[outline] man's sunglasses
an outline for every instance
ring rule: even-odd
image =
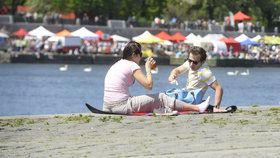
[[[198,61],[196,61],[189,59],[186,60],[190,63],[192,62],[195,66],[196,65],[200,62]]]

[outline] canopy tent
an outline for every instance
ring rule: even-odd
[[[241,42],[240,44],[243,46],[247,46],[252,45],[257,46],[261,44],[258,42],[253,41],[248,38],[247,40]]]
[[[133,40],[140,43],[144,43],[148,44],[153,43],[158,43],[163,41],[159,38],[153,35],[148,31],[145,31],[145,32],[139,35],[132,38]]]
[[[190,33],[187,37],[186,35],[186,39],[189,39],[196,38],[196,35],[192,33]]]
[[[53,37],[49,37],[47,40],[47,41],[52,42],[57,42],[63,38],[65,36],[51,36]]]
[[[86,28],[84,27],[81,28],[75,31],[71,32],[72,37],[73,36],[77,36],[83,39],[88,40],[98,40],[99,37],[96,33],[92,32]]]
[[[233,19],[235,21],[248,21],[252,20],[252,17],[249,16],[240,11],[238,11],[238,12],[234,14]],[[227,17],[228,21],[230,18],[231,17]]]
[[[280,44],[280,37],[274,36],[263,36],[265,37],[261,40],[266,44]]]
[[[71,36],[71,32],[66,29],[65,29],[61,31],[57,33],[56,32],[56,36]]]
[[[259,35],[256,36],[250,39],[253,41],[258,42],[260,40],[261,40],[262,37]]]
[[[222,34],[208,34],[202,38],[206,39],[212,41],[212,40],[216,41],[221,40],[219,39],[226,37]]]
[[[111,38],[112,38],[114,42],[127,42],[131,40],[125,37],[114,34],[114,35],[111,36]]]
[[[226,46],[225,42],[220,41],[216,41],[212,40],[211,42],[213,45],[213,49],[212,53],[215,54],[223,54],[227,52],[227,44]]]
[[[238,42],[242,42],[247,40],[248,39],[250,38],[244,34],[242,34],[234,39]]]
[[[9,38],[9,36],[7,34],[0,32],[0,38]]]
[[[170,41],[180,42],[186,40],[186,37],[179,32],[178,32],[173,35],[171,37]]]
[[[234,14],[234,20],[237,21],[248,21],[252,20],[252,17],[249,16],[240,11],[238,11],[238,12]]]
[[[213,50],[214,45],[213,44],[210,40],[202,38],[200,35],[195,36],[194,34],[190,35],[189,35],[187,39],[183,42],[189,44],[190,44],[194,46],[198,46],[203,48],[208,52],[212,52]]]
[[[161,32],[155,35],[157,37],[163,40],[170,40],[171,38],[171,36],[167,33],[165,31],[161,31]]]
[[[12,35],[19,37],[23,37],[27,35],[29,33],[23,28],[21,28],[15,32],[12,33]]]
[[[230,38],[223,37],[225,38],[223,38],[219,40],[225,42],[225,43],[227,46],[228,51],[230,51],[230,47],[232,46],[233,47],[233,51],[236,52],[240,52],[240,43],[236,41],[235,41],[233,37],[228,37]]]
[[[174,44],[172,42],[168,40],[164,40],[164,41],[159,44],[161,44],[165,46],[172,46]]]
[[[197,42],[197,36],[193,34],[191,34],[187,36],[186,40],[184,40],[184,43],[191,44],[193,44]]]
[[[45,36],[52,36],[56,35],[42,26],[40,26],[28,32],[28,35],[38,37],[36,38],[41,38]]]

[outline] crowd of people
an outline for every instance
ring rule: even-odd
[[[124,42],[102,41],[81,40],[81,42],[78,46],[69,48],[62,46],[62,42],[60,40],[55,42],[49,41],[45,38],[41,39],[31,38],[32,39],[16,38],[12,38],[9,43],[9,49],[8,51],[15,55],[22,53],[35,53],[44,54],[44,53],[72,55],[81,55],[104,54],[113,54],[120,55],[126,43]],[[230,58],[249,59],[262,60],[266,62],[270,60],[280,61],[280,45],[272,45],[262,44],[258,46],[241,46],[240,52],[234,52],[231,46],[226,52],[213,52],[213,47],[205,48],[208,54],[208,58]],[[147,57],[150,56],[157,57],[164,56],[185,57],[189,48],[192,44],[181,42],[177,43],[173,43],[172,45],[158,44],[142,44],[143,55]]]

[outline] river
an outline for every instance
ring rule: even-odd
[[[63,65],[57,64],[0,64],[0,116],[23,115],[57,114],[78,113],[89,112],[84,105],[85,102],[102,107],[103,89],[105,75],[110,66],[108,65],[69,65],[67,71],[60,71],[59,68]],[[222,107],[230,105],[245,106],[260,105],[265,106],[276,105],[280,105],[280,68],[249,68],[249,75],[244,76],[240,75],[230,76],[226,72],[238,70],[240,72],[244,72],[248,68],[229,68],[213,67],[212,70],[216,77],[224,88],[224,95],[222,103]],[[136,95],[150,93],[162,92],[174,87],[181,87],[185,86],[186,78],[184,74],[178,79],[179,85],[177,86],[169,84],[167,80],[169,73],[174,66],[163,66],[159,65],[159,73],[154,75],[154,88],[150,91],[146,90],[137,83],[130,89],[131,95]],[[213,90],[209,89],[206,95],[212,96],[210,102],[214,103],[214,94]],[[83,71],[84,67],[92,66],[92,71],[88,72]]]

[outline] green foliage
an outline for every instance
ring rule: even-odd
[[[209,123],[214,124],[221,126],[227,125],[228,121],[227,119],[221,118],[216,118],[218,119],[208,117],[204,117],[201,123],[205,123],[205,124]]]
[[[26,124],[33,124],[36,122],[32,119],[24,118],[21,118],[17,119],[0,119],[0,126],[3,127],[5,126],[16,127],[22,126]]]
[[[43,14],[49,13],[54,11],[58,13],[62,13],[75,12],[77,16],[82,17],[86,13],[91,20],[96,16],[101,16],[104,20],[109,19],[122,19],[127,20],[128,17],[133,16],[140,20],[141,24],[146,25],[152,21],[156,17],[164,18],[167,21],[174,17],[178,18],[180,22],[201,19],[214,19],[217,21],[224,21],[224,19],[228,14],[229,11],[236,13],[237,11],[241,11],[253,17],[253,23],[258,21],[267,26],[275,26],[279,20],[280,10],[280,0],[254,0],[250,1],[246,0],[222,0],[224,1],[216,0],[43,0],[1,0],[0,5],[7,5],[12,7],[12,13],[14,13],[17,5],[22,5],[24,4],[31,7],[32,11],[36,11]]]
[[[122,122],[123,118],[122,116],[118,116],[114,117],[110,116],[104,116],[98,119],[103,122],[108,122],[108,121],[120,123]]]
[[[92,119],[88,116],[83,116],[81,113],[80,115],[74,116],[70,116],[65,118],[65,121],[76,121],[85,123],[89,123],[91,120]]]

